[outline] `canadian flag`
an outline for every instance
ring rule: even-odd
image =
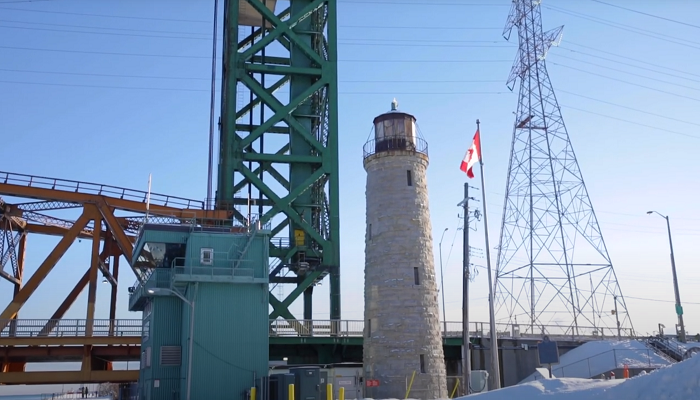
[[[460,169],[467,174],[468,178],[474,178],[473,170],[473,166],[479,161],[481,157],[480,136],[478,128],[473,139],[472,145],[466,153],[462,162],[461,161]]]

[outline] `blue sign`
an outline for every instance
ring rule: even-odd
[[[557,344],[556,342],[546,340],[541,342],[537,344],[539,365],[544,365],[559,364],[559,354]]]

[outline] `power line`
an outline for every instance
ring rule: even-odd
[[[606,5],[612,7],[628,11],[639,14],[658,19],[679,24],[687,26],[696,28],[700,28],[700,26],[664,17],[635,10],[617,5],[612,4],[598,0],[591,0],[591,1]]]
[[[170,77],[155,75],[135,75],[113,74],[90,73],[72,72],[45,71],[14,69],[0,68],[0,71],[11,72],[28,73],[51,74],[61,75],[84,76],[109,77],[124,78],[154,79],[179,80],[200,80],[209,81],[209,78],[187,77]]]
[[[185,58],[208,59],[212,58],[209,56],[198,56],[158,54],[129,53],[113,52],[88,51],[56,49],[35,48],[12,46],[0,46],[0,48],[7,49],[31,51],[60,52],[68,53],[91,54],[109,55],[128,56],[153,57],[176,58]]]
[[[210,20],[192,20],[182,19],[160,18],[151,17],[133,16],[123,16],[99,14],[87,13],[80,13],[60,11],[38,10],[13,8],[9,7],[0,7],[0,9],[16,11],[41,13],[50,14],[55,14],[70,15],[81,16],[98,17],[122,19],[135,19],[142,20],[163,21],[178,22],[201,23],[214,23]]]
[[[579,94],[564,90],[558,89],[558,92],[567,93],[567,94],[606,104],[615,106],[633,111],[639,112],[645,114],[667,119],[687,124],[696,126],[700,126],[700,123],[691,122],[662,115],[647,111],[626,106],[612,102],[606,101]],[[690,137],[696,137],[695,135]]]
[[[678,97],[700,102],[700,99],[671,92],[662,90],[639,84],[607,76],[588,71],[558,63],[550,62],[551,64],[574,70],[581,72],[612,80],[643,88]]]
[[[671,300],[652,299],[648,298],[644,298],[627,296],[622,296],[622,297],[631,299],[647,301],[659,302],[670,303],[675,303],[675,301]],[[700,303],[696,302],[691,302],[683,301],[683,304],[685,304],[700,305]]]
[[[103,35],[116,36],[139,37],[157,38],[178,39],[201,40],[205,40],[210,41],[210,38],[198,37],[176,36],[151,35],[137,34],[122,33],[108,32],[91,32],[70,30],[60,29],[40,28],[28,27],[20,27],[12,26],[0,25],[0,28],[11,29],[16,29],[38,31],[60,32],[71,33],[92,34]]]
[[[200,89],[166,88],[146,87],[113,86],[105,85],[67,84],[59,83],[32,82],[26,81],[10,81],[2,80],[0,83],[52,86],[92,88],[122,89],[127,90],[144,90],[167,91],[208,92],[208,90]],[[349,91],[347,92],[339,92],[339,94],[350,95],[512,95],[511,91],[471,91],[449,92],[385,92]],[[658,127],[604,114],[570,106],[562,105],[562,107],[595,115],[656,130],[666,132],[696,139],[700,139],[700,136],[696,136],[685,133]],[[637,111],[644,112],[642,109]]]
[[[186,31],[173,31],[151,30],[138,29],[120,28],[105,27],[93,26],[79,25],[69,24],[62,24],[48,23],[28,21],[6,20],[0,20],[0,22],[9,23],[13,23],[35,25],[50,26],[67,27],[87,29],[117,30],[124,31],[154,33],[184,34],[195,35],[199,35],[210,36],[206,39],[210,39],[211,33],[184,32]]]
[[[151,90],[201,92],[209,92],[209,90],[201,89],[175,88],[141,87],[121,86],[99,85],[75,84],[54,83],[46,82],[14,81],[0,80],[0,83],[51,86],[71,87],[94,88],[122,89],[129,90]],[[433,92],[427,92],[423,93],[417,92],[380,92],[352,91],[350,92],[339,92],[340,94],[361,95],[381,95],[404,94],[408,95],[435,94],[442,94],[447,95],[451,94],[466,95],[493,95],[512,94],[508,91],[497,92],[493,91],[483,91],[461,92],[456,93],[452,92],[437,93]]]
[[[542,6],[553,11],[598,23],[604,25],[613,27],[618,29],[637,34],[688,47],[698,49],[700,49],[700,47],[690,45],[692,44],[700,45],[700,43],[691,41],[684,39],[647,30],[642,29],[632,26],[618,23],[600,18],[552,6]],[[679,42],[678,40],[687,42],[688,43]]]
[[[582,112],[607,118],[640,126],[656,130],[675,134],[696,139],[700,139],[700,136],[696,136],[681,132],[671,130],[664,128],[657,127],[625,119],[604,114],[582,109],[576,107],[570,106],[562,105],[562,107]]]
[[[509,4],[485,3],[467,3],[461,2],[457,3],[439,2],[412,2],[402,1],[398,2],[380,1],[370,1],[354,0],[352,1],[346,0],[342,1],[338,1],[339,4],[385,4],[401,6],[414,6],[418,5],[441,6],[448,6],[471,7],[509,7]]]
[[[424,30],[496,30],[500,31],[503,28],[491,27],[458,27],[436,26],[428,26],[424,27],[418,26],[402,26],[384,25],[380,26],[368,25],[339,25],[339,28],[351,28],[374,29],[392,29],[390,30],[399,29]]]
[[[344,42],[340,41],[339,44],[350,46],[375,46],[408,47],[437,47],[460,48],[504,48],[513,49],[513,46],[507,45],[470,45],[440,44],[402,44],[380,43],[364,43],[360,42],[354,43]]]
[[[9,49],[31,51],[65,52],[68,53],[93,54],[107,55],[128,56],[153,57],[180,58],[211,59],[211,56],[172,55],[174,54],[156,54],[134,53],[110,52],[75,50],[35,48],[12,46],[0,46],[0,48]],[[492,63],[511,62],[511,60],[504,59],[500,60],[419,60],[415,59],[401,60],[371,59],[339,59],[340,62],[349,62],[396,63]]]
[[[638,74],[631,72],[614,68],[607,66],[586,61],[577,59],[575,58],[561,55],[557,55],[557,57],[560,57],[578,62],[579,63],[591,65],[610,70],[630,75],[663,83],[670,85],[677,86],[687,89],[692,90],[700,91],[700,89],[696,88],[690,87],[686,85],[650,77],[645,75]],[[690,80],[696,82],[700,82],[700,80],[696,80],[689,78],[682,77],[677,75],[669,74],[665,74],[677,78]]]
[[[673,74],[667,72],[659,71],[653,69],[635,65],[630,63],[623,62],[609,58],[598,56],[588,53],[563,47],[560,47],[565,50],[578,55],[586,55],[597,58],[601,60],[609,61],[617,64],[624,65],[643,70],[653,72],[659,74],[673,77],[694,82],[700,82],[700,80],[695,79]],[[691,73],[679,70],[676,71],[689,75],[696,75]],[[635,61],[635,59],[622,57],[623,59],[627,59]],[[655,66],[657,64],[646,63],[650,65]],[[557,57],[563,57],[562,55],[558,54]],[[662,66],[658,66],[658,68],[663,68]],[[593,63],[585,62],[591,64]]]
[[[588,46],[572,42],[567,42],[573,45],[579,47],[590,49],[598,52],[615,56],[621,58],[660,68],[685,74],[693,76],[700,77],[700,74],[693,73],[677,69],[670,67],[652,63],[647,61],[634,58],[627,56],[620,56],[619,54],[598,49]],[[559,46],[569,51],[578,53],[580,54],[589,55],[591,54]],[[602,58],[611,61],[620,63],[619,61]],[[601,57],[593,55],[595,57],[601,58]],[[625,65],[631,65],[629,64],[622,64]]]

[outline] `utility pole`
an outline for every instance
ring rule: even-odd
[[[446,227],[443,231],[439,244],[439,257],[440,263],[441,285],[442,302],[443,322],[444,331],[443,333],[444,341],[447,336],[447,328],[446,315],[445,302],[444,279],[443,267],[442,256],[442,243],[444,236],[448,229]]]
[[[469,185],[465,181],[464,186],[464,199],[459,205],[463,205],[463,215],[464,219],[463,234],[463,281],[462,304],[462,333],[463,349],[462,359],[463,381],[463,390],[466,395],[471,394],[471,383],[470,379],[471,371],[471,357],[469,327],[469,296],[470,266],[469,235],[469,195],[468,191]]]
[[[675,298],[675,309],[678,320],[678,338],[681,343],[686,343],[686,336],[683,315],[683,311],[680,298],[674,255],[671,233],[670,222],[669,218],[656,211],[648,211],[647,214],[657,213],[657,214],[666,220],[667,226],[670,249],[670,253],[674,288]]]
[[[617,331],[618,340],[621,340],[621,329],[619,320],[619,316],[617,304],[617,296],[613,296],[614,300],[614,303],[615,307],[614,312],[616,317]]]

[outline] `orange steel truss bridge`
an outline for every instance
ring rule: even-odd
[[[133,241],[147,214],[150,221],[165,223],[232,219],[231,211],[205,210],[205,202],[151,193],[147,208],[147,192],[97,184],[0,172],[0,200],[0,276],[14,287],[10,303],[0,308],[0,384],[25,384],[115,382],[137,381],[139,370],[113,370],[112,362],[136,360],[140,359],[141,320],[116,320],[117,289],[119,281],[119,260],[122,255],[140,280],[147,272],[148,260],[132,262]],[[18,320],[23,306],[46,278],[76,239],[93,240],[89,266],[62,303],[57,306],[49,320]],[[30,277],[25,274],[25,258],[28,234],[54,235],[62,238]],[[109,320],[95,320],[95,306],[98,275],[111,284]],[[26,372],[27,362],[82,361],[80,371]],[[87,285],[88,289],[87,313],[84,320],[64,320],[64,315]],[[68,208],[81,212],[76,220],[69,220],[52,216]]]

